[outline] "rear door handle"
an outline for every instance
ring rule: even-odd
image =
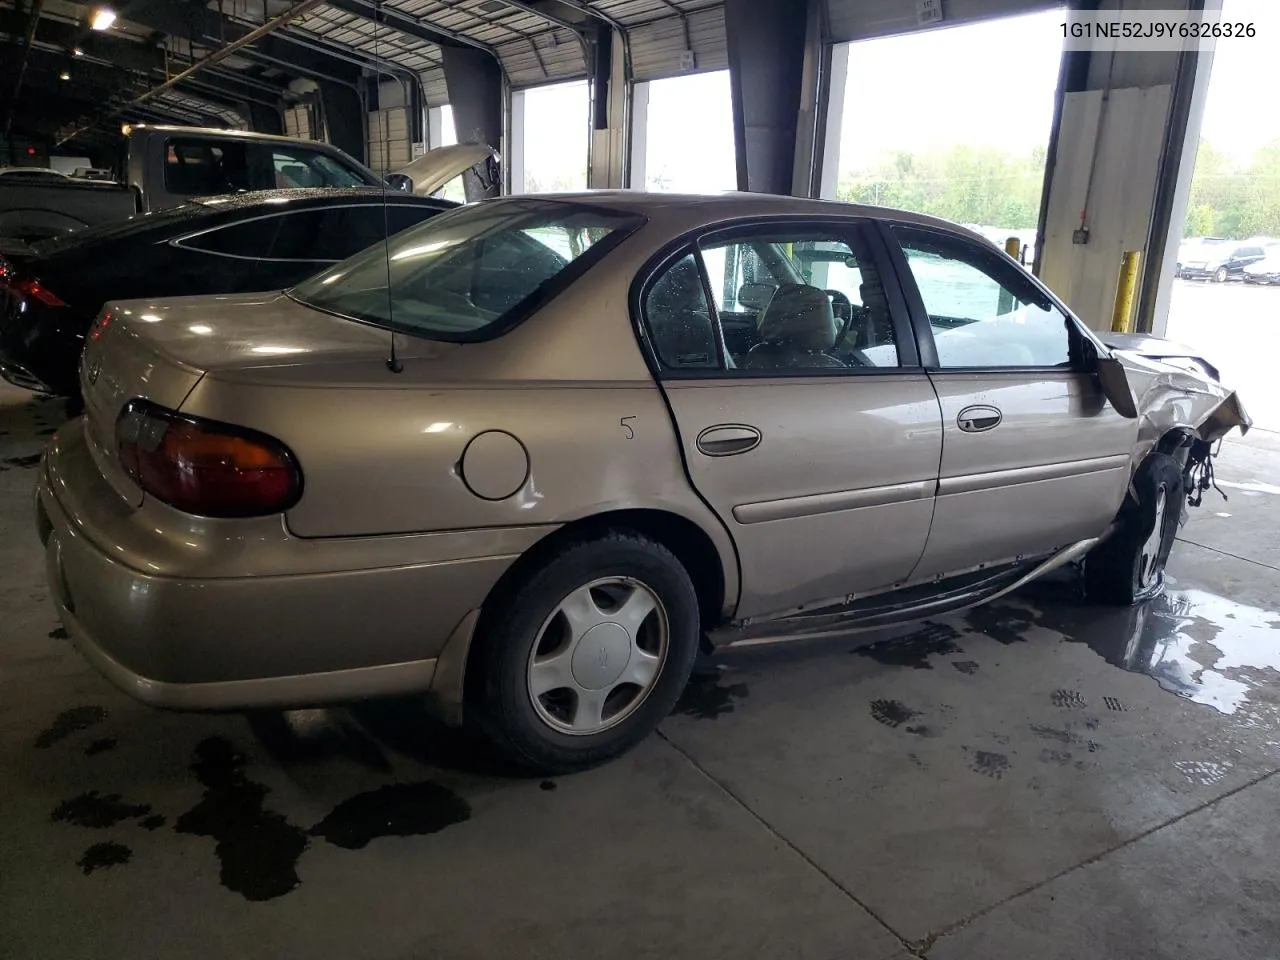
[[[716,457],[733,455],[747,452],[758,446],[762,439],[762,433],[757,429],[748,425],[734,424],[725,424],[707,427],[697,436],[696,445],[699,451],[708,456]]]
[[[999,409],[988,405],[972,405],[961,410],[957,417],[957,423],[961,431],[973,433],[988,431],[998,426],[1002,420],[1002,414]]]

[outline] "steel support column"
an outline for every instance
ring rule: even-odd
[[[725,23],[732,96],[738,186],[739,190],[789,195],[794,189],[800,114],[805,105],[806,48],[809,29],[808,9],[814,2],[801,5],[792,0],[725,0]]]
[[[321,78],[318,82],[328,141],[364,163],[366,157],[365,109],[358,91],[347,85]]]
[[[624,42],[608,27],[602,24],[596,37],[589,45],[593,57],[591,134],[588,179],[588,188],[615,189],[630,186],[629,121],[629,80]]]
[[[442,46],[443,66],[458,142],[479,142],[498,147],[502,146],[504,93],[502,72],[498,61],[487,52],[470,47]],[[478,177],[473,170],[465,173],[464,182],[467,199],[471,201],[497,196],[501,192],[502,179],[494,169],[490,176]]]

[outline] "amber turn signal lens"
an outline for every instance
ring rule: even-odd
[[[296,503],[302,493],[302,475],[293,454],[280,441],[255,431],[172,411],[141,399],[128,403],[117,420],[117,452],[124,470],[148,493],[184,512],[209,517],[250,517],[282,512]]]

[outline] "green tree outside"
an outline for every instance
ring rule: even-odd
[[[1035,228],[1038,220],[1046,153],[1041,146],[1027,153],[1015,153],[995,148],[960,145],[918,153],[899,151],[885,155],[866,168],[841,175],[836,193],[840,200],[913,210],[958,222],[1014,229]],[[1217,236],[1238,239],[1254,236],[1280,236],[1280,140],[1259,149],[1247,162],[1236,162],[1204,140],[1199,146],[1183,236]]]

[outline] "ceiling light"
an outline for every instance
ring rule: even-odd
[[[105,31],[109,29],[116,19],[116,12],[108,7],[102,7],[94,10],[90,23],[91,29],[98,31]]]
[[[69,72],[64,70],[59,73],[59,79],[63,81],[67,81],[71,79],[71,76]]]
[[[75,57],[82,57],[84,54],[84,50],[79,47],[74,47],[72,52]]]

